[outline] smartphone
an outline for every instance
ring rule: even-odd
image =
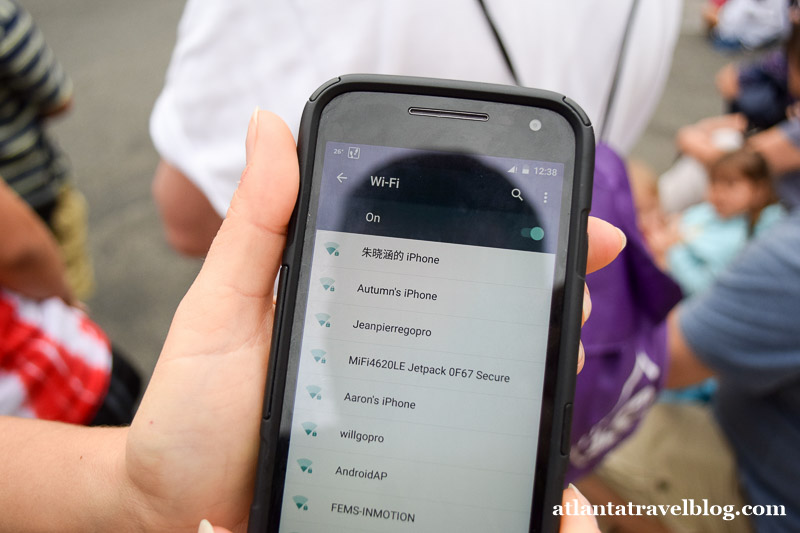
[[[301,184],[281,269],[263,416],[257,478],[248,531],[291,533],[411,532],[555,532],[559,522],[552,509],[560,502],[568,450],[587,248],[586,227],[594,162],[594,138],[588,116],[568,98],[550,92],[514,87],[402,77],[351,75],[330,80],[312,95],[303,112],[298,144]]]

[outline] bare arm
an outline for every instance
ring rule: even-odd
[[[753,136],[748,140],[748,145],[761,154],[766,160],[771,171],[776,175],[781,175],[793,171],[800,170],[800,151],[783,132],[779,127],[774,127]]]
[[[681,152],[694,158],[707,166],[711,164],[725,153],[715,146],[712,139],[713,131],[727,127],[742,132],[746,129],[746,120],[741,114],[729,114],[705,119],[691,125],[681,128],[678,132],[676,139],[678,148]]]
[[[0,286],[10,289],[30,298],[39,300],[51,297],[58,297],[70,304],[74,303],[74,298],[66,282],[64,265],[57,244],[49,231],[39,217],[0,179]]]
[[[185,255],[195,257],[204,257],[222,223],[222,218],[218,215],[205,195],[177,168],[162,160],[157,167],[152,186],[152,192],[160,214],[168,242],[175,250]]]
[[[719,70],[715,78],[715,83],[717,90],[725,101],[729,101],[733,100],[738,96],[740,88],[739,85],[739,73],[737,65],[734,63],[729,63]]]
[[[128,428],[91,428],[38,420],[0,417],[0,432],[3,436],[5,453],[0,454],[0,476],[5,482],[0,484],[0,506],[3,510],[0,531],[20,533],[39,531],[136,531],[134,515],[137,503],[125,498],[128,486],[124,482],[124,446]]]
[[[714,375],[714,371],[703,364],[686,341],[680,328],[678,317],[679,308],[672,311],[667,320],[668,336],[667,345],[669,357],[669,365],[666,384],[666,388],[680,388],[696,384]]]

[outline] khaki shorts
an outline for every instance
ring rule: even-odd
[[[61,250],[65,263],[67,281],[76,298],[83,301],[90,296],[94,289],[94,273],[88,250],[88,210],[86,200],[80,192],[67,184],[60,192],[50,222],[51,228]]]
[[[731,506],[733,514],[747,504],[740,486],[734,455],[708,407],[694,404],[677,404],[659,403],[652,408],[637,431],[617,449],[609,455],[595,472],[596,476],[624,500],[641,505],[683,505],[683,499],[692,500],[702,509],[703,500],[708,500],[708,505]],[[751,533],[753,529],[748,518],[741,515],[727,521],[720,516],[672,516],[658,517],[660,522],[676,533],[722,532],[727,533]]]

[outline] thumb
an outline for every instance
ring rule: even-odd
[[[230,530],[220,527],[216,527],[211,525],[209,521],[204,518],[200,523],[198,530],[198,533],[231,533]]]
[[[582,495],[574,485],[570,484],[568,488],[563,492],[562,501],[562,509],[570,509],[567,504],[571,504],[572,512],[568,514],[565,512],[561,520],[561,525],[559,533],[600,533],[595,517],[590,514],[582,514],[586,507],[591,505],[587,499]]]
[[[247,135],[247,164],[224,221],[210,249],[197,282],[205,290],[231,291],[245,296],[271,298],[274,281],[280,262],[289,220],[296,201],[299,179],[297,155],[294,140],[286,124],[277,115],[257,109],[251,119]]]

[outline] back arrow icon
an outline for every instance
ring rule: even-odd
[[[348,177],[343,175],[343,173],[339,173],[337,177],[336,178],[339,182],[340,183],[344,182],[342,181],[348,179]]]

